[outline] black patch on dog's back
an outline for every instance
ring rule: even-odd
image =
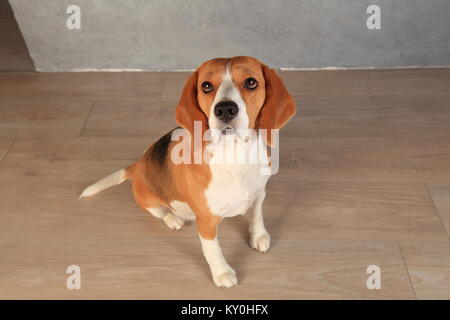
[[[152,147],[150,156],[153,161],[161,166],[164,166],[167,156],[171,139],[172,132],[178,128],[175,128],[165,135],[158,140]]]

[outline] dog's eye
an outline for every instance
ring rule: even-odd
[[[258,86],[258,82],[253,78],[247,78],[244,83],[244,86],[245,88],[253,90],[254,89]]]
[[[212,84],[210,82],[206,81],[205,80],[202,84],[202,88],[203,92],[207,93],[211,92],[214,88]]]

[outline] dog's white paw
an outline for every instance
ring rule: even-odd
[[[169,229],[178,231],[179,230],[184,226],[184,221],[172,213],[168,213],[162,218]]]
[[[268,251],[270,247],[270,241],[271,239],[269,234],[267,233],[264,234],[258,237],[251,237],[250,242],[251,247],[259,252],[260,252],[264,253]]]
[[[231,268],[228,268],[230,269],[226,272],[216,276],[213,276],[213,280],[215,284],[219,287],[229,288],[234,286],[237,285],[238,281],[236,276],[236,272]]]

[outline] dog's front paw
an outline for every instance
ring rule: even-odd
[[[264,253],[268,251],[270,247],[270,241],[271,239],[269,234],[267,233],[266,233],[262,235],[258,237],[259,236],[252,236],[250,240],[250,243],[251,247],[259,252],[260,252]]]
[[[184,226],[184,221],[179,218],[172,213],[169,213],[162,218],[169,229],[178,231],[179,230]]]
[[[219,275],[215,276],[213,274],[213,280],[215,284],[219,287],[229,288],[235,286],[238,282],[237,278],[236,273],[230,266],[229,270]]]

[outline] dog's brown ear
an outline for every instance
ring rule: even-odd
[[[196,71],[188,78],[185,84],[178,104],[176,110],[176,121],[179,126],[185,129],[190,132],[192,137],[194,133],[194,121],[201,121],[202,125],[202,133],[207,130],[208,122],[206,116],[200,108],[197,98],[197,82],[198,76]]]
[[[262,67],[265,80],[266,99],[258,117],[257,124],[257,129],[267,129],[267,134],[266,143],[271,145],[271,129],[279,129],[285,126],[288,121],[296,114],[296,105],[294,100],[287,90],[282,80],[275,71],[276,70],[270,68],[263,64]]]

